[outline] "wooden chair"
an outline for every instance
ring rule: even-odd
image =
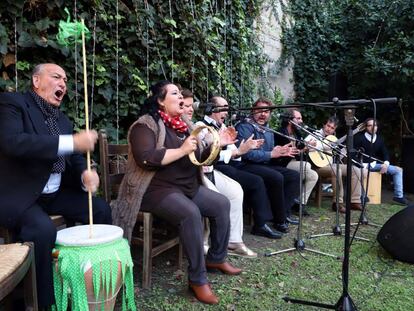
[[[36,276],[34,260],[34,248],[33,243],[17,243],[13,244],[8,244],[0,245],[0,310],[3,310],[3,302],[5,306],[5,310],[11,309],[7,303],[11,300],[7,299],[16,287],[23,282],[25,306],[26,304],[26,310],[38,310],[37,299]]]
[[[322,189],[322,184],[325,183],[331,183],[332,179],[331,174],[327,175],[320,174],[320,172],[318,172],[319,178],[316,185],[315,184],[314,191],[315,193],[314,202],[317,207],[321,207],[322,199],[323,197],[327,197],[331,198],[336,194],[333,192],[323,192]]]
[[[99,134],[100,164],[101,174],[101,181],[104,198],[108,203],[115,198],[125,172],[128,153],[128,144],[108,144],[106,132],[100,129]],[[154,257],[175,246],[178,245],[178,265],[181,270],[182,264],[182,247],[178,236],[161,241],[153,237],[154,229],[154,217],[151,213],[145,212],[139,212],[136,226],[142,226],[142,235],[138,227],[135,228],[134,232],[138,232],[140,236],[132,236],[131,244],[143,244],[143,271],[142,288],[151,288],[152,260]]]

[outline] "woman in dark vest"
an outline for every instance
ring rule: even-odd
[[[183,112],[183,98],[177,86],[167,81],[161,81],[151,87],[152,94],[145,102],[141,110],[141,117],[129,128],[128,139],[130,148],[127,172],[122,183],[118,198],[113,207],[114,223],[123,227],[129,239],[131,234],[139,208],[143,211],[150,212],[159,217],[178,227],[181,241],[189,262],[188,270],[189,286],[199,301],[210,304],[218,304],[218,299],[212,291],[207,279],[206,269],[214,269],[233,276],[242,272],[225,261],[229,236],[229,200],[222,195],[208,189],[201,184],[200,171],[199,167],[193,165],[188,156],[193,151],[199,154],[197,139],[190,135],[186,124],[180,119]],[[205,259],[203,252],[203,234],[202,217],[208,217],[210,221],[211,239],[211,246]]]

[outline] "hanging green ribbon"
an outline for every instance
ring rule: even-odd
[[[120,276],[122,280],[121,292],[122,298],[121,311],[136,311],[134,292],[133,271],[133,264],[128,243],[124,238],[108,243],[91,246],[63,246],[56,244],[55,249],[59,250],[58,263],[53,268],[54,288],[56,303],[51,309],[55,311],[66,311],[71,300],[70,306],[73,311],[89,311],[84,273],[86,262],[90,265],[93,274],[92,280],[96,302],[93,302],[99,310],[99,302],[103,310],[105,296],[100,292],[111,293],[116,293],[116,281]]]
[[[90,32],[88,28],[79,22],[70,22],[70,14],[67,8],[63,9],[67,14],[67,20],[65,21],[61,20],[59,23],[59,31],[56,37],[57,41],[60,45],[67,46],[72,45],[75,43],[81,43],[82,41],[81,37],[83,31],[85,35],[85,39],[90,39]]]

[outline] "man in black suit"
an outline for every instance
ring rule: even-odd
[[[74,133],[71,121],[58,109],[66,92],[66,74],[62,68],[54,64],[40,64],[35,67],[32,76],[32,90],[25,93],[0,93],[0,170],[2,174],[0,180],[0,226],[12,229],[18,241],[33,241],[35,245],[35,256],[39,307],[44,308],[54,304],[51,252],[56,240],[56,228],[48,215],[59,214],[70,220],[85,223],[89,222],[88,209],[87,190],[96,191],[99,184],[99,177],[95,171],[87,172],[85,160],[80,153],[93,150],[98,134],[94,131]],[[93,218],[95,223],[111,223],[111,213],[109,205],[103,199],[93,198]]]

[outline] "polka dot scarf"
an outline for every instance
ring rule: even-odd
[[[183,133],[187,132],[188,128],[187,124],[178,116],[173,118],[171,117],[167,114],[160,110],[158,110],[158,112],[161,117],[163,121],[166,126],[173,129],[178,132]]]

